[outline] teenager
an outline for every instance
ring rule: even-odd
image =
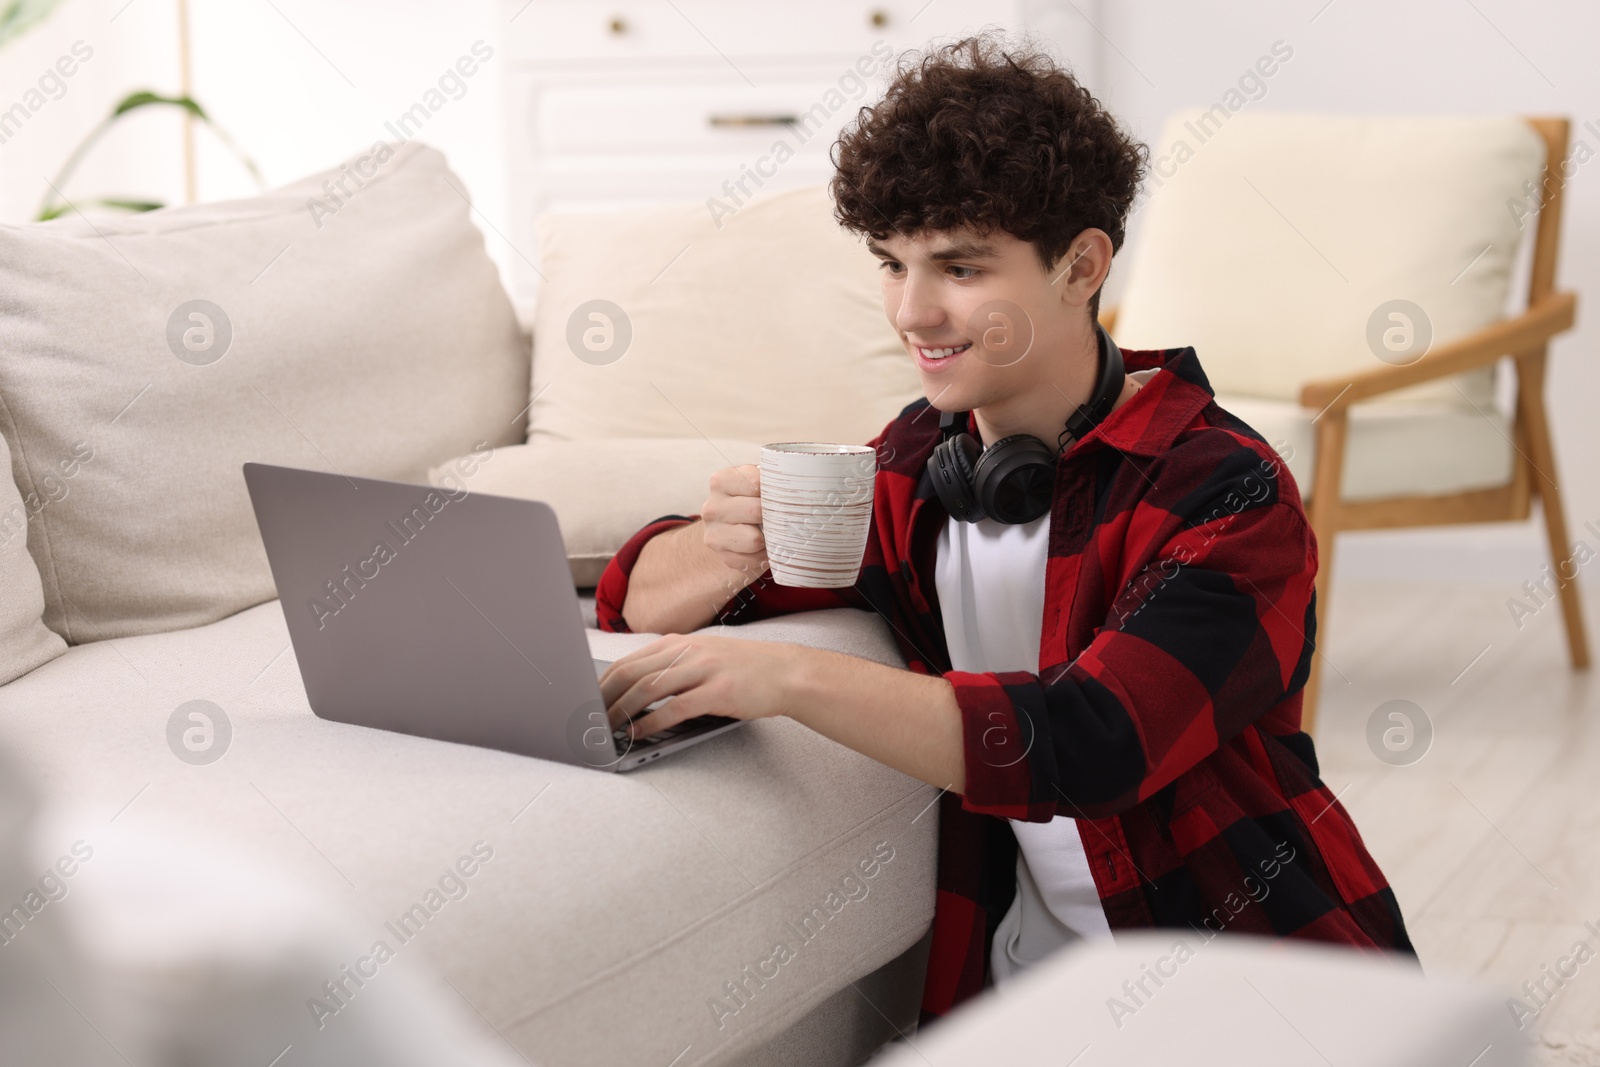
[[[600,629],[666,635],[611,665],[600,687],[617,726],[665,695],[673,698],[632,723],[638,737],[704,713],[750,718],[781,714],[942,790],[933,944],[921,1007],[926,1021],[1072,941],[1148,926],[1270,935],[1414,955],[1395,897],[1344,808],[1322,782],[1300,710],[1314,645],[1316,542],[1289,470],[1258,433],[1217,405],[1193,348],[1122,352],[1098,326],[1099,298],[1148,156],[1085,89],[1044,55],[973,37],[904,63],[879,106],[864,110],[836,144],[836,215],[880,260],[885,311],[920,372],[924,393],[870,442],[879,452],[872,526],[859,580],[850,590],[793,589],[772,584],[760,531],[759,466],[719,470],[699,516],[665,516],[639,530],[608,565],[595,592]],[[909,672],[829,651],[693,632],[796,611],[845,605],[886,618]]]

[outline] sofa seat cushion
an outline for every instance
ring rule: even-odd
[[[1405,404],[1363,404],[1350,407],[1342,485],[1342,501],[1354,502],[1408,495],[1433,496],[1503,486],[1511,480],[1513,460],[1510,420],[1491,404],[1478,408],[1466,403],[1415,401]],[[1316,460],[1316,413],[1293,402],[1218,394],[1218,404],[1253,427],[1283,455],[1304,499],[1310,500]]]
[[[78,646],[0,690],[0,742],[32,767],[47,802],[99,813],[81,833],[110,847],[123,827],[176,826],[193,841],[221,840],[370,920],[359,939],[426,962],[534,1063],[690,1063],[727,1064],[917,942],[932,922],[937,824],[935,790],[783,718],[756,721],[636,773],[614,774],[319,720],[308,706],[277,601],[198,628]],[[840,609],[780,617],[725,630],[731,636],[812,644],[902,665],[885,625],[871,613]],[[232,732],[221,759],[198,765],[175,755],[174,713],[195,698],[223,708]],[[478,842],[494,854],[462,880],[466,893],[427,896]],[[297,1026],[266,1054],[317,1035],[306,989],[283,1012]],[[650,642],[654,636],[588,632],[592,653],[609,660]],[[257,930],[263,952],[270,950],[276,931],[265,915]],[[405,944],[389,928],[409,914],[414,925]]]

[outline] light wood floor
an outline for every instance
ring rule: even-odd
[[[1584,928],[1587,920],[1600,930],[1600,680],[1568,665],[1557,605],[1549,604],[1518,629],[1505,602],[1510,590],[1499,584],[1354,582],[1335,583],[1326,638],[1322,706],[1316,737],[1324,782],[1339,795],[1392,885],[1426,973],[1471,976],[1517,996],[1584,938],[1596,953],[1550,1000],[1526,1031],[1540,1042],[1531,1063],[1600,1065],[1600,936]],[[1381,703],[1396,698],[1413,701],[1430,717],[1435,735],[1424,758],[1408,766],[1386,766],[1367,747],[1367,720]],[[1586,612],[1592,634],[1600,624],[1600,573],[1587,573]]]

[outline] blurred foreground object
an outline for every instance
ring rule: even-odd
[[[0,752],[0,904],[6,911],[0,955],[0,1065],[233,1065],[263,1067],[267,1064],[433,1067],[442,1063],[498,1067],[526,1062],[474,1027],[470,1008],[443,983],[426,980],[407,958],[388,962],[359,984],[346,973],[370,948],[355,932],[364,924],[215,842],[170,830],[106,820],[103,813],[39,813],[29,779],[15,762]],[[344,996],[329,996],[329,981],[343,982]],[[335,1005],[333,1012],[313,1012],[312,1002]]]
[[[1508,1067],[1526,1063],[1526,1044],[1502,998],[1492,990],[1445,979],[1426,979],[1414,964],[1368,952],[1244,935],[1165,931],[1128,935],[1061,951],[997,991],[988,991],[895,1051],[872,1062],[874,1067],[950,1067],[1002,1063],[1012,1067],[1064,1067],[1068,1064],[1101,1067],[1180,1063],[1194,1067],[1250,1064],[1383,1067]]]

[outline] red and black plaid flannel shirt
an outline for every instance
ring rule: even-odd
[[[965,725],[965,793],[942,795],[934,936],[921,1007],[926,1022],[988,986],[991,936],[1014,897],[1016,843],[1006,818],[1038,822],[1075,816],[1110,928],[1182,927],[1311,939],[1414,955],[1397,902],[1345,809],[1320,780],[1312,739],[1300,729],[1302,694],[1314,648],[1317,544],[1284,461],[1255,431],[1218,405],[1192,348],[1123,352],[1129,371],[1159,367],[1161,371],[1059,460],[1053,498],[1039,673],[951,671],[934,586],[936,538],[948,516],[924,469],[939,436],[938,415],[923,398],[906,407],[871,443],[879,451],[872,529],[857,586],[839,591],[774,586],[769,572],[720,610],[715,622],[735,624],[796,611],[849,605],[885,616],[911,671],[940,674],[952,683]],[[595,594],[600,629],[627,633],[621,614],[629,572],[647,538],[699,516],[668,516],[651,522],[629,539],[603,573]]]

